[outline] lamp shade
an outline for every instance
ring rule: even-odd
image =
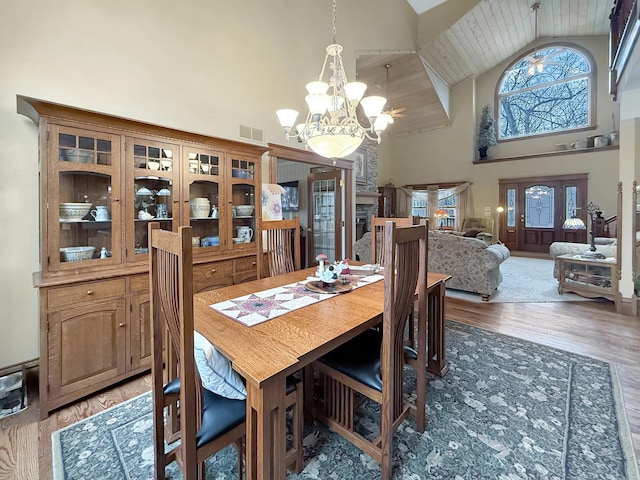
[[[584,223],[581,219],[576,217],[574,217],[566,219],[562,226],[563,229],[570,230],[585,230],[586,228],[585,224]]]
[[[447,211],[443,209],[439,209],[434,212],[434,217],[437,218],[447,218],[449,215]]]

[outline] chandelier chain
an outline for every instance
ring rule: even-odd
[[[333,8],[333,26],[332,30],[333,42],[331,43],[335,44],[337,43],[336,40],[336,0],[333,0],[332,4]]]

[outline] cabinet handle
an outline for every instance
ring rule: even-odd
[[[125,325],[125,323],[122,323],[122,322],[118,324],[118,327],[124,327]]]
[[[86,293],[86,295],[90,296],[94,294],[94,291],[90,290],[89,289]]]
[[[211,273],[215,273],[217,270],[218,269],[211,269]]]
[[[115,202],[119,202],[120,200],[120,199],[116,197],[116,198],[111,199]]]

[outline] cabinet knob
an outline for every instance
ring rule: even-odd
[[[113,198],[111,199],[115,202],[119,202],[120,200],[120,199],[116,197],[117,198]]]
[[[254,261],[253,263],[252,261],[252,266],[254,266],[258,263]]]
[[[94,294],[94,291],[90,290],[89,289],[86,293],[86,295],[90,296]]]
[[[125,325],[125,323],[121,322],[118,324],[118,327],[124,327]]]
[[[211,269],[211,273],[214,273],[218,270],[214,268],[215,269]]]

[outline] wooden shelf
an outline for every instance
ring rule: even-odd
[[[612,150],[618,150],[620,146],[616,145],[608,146],[596,148],[595,147],[579,149],[570,149],[559,151],[545,152],[497,158],[489,158],[482,160],[475,160],[471,163],[478,165],[490,163],[509,161],[530,159],[535,158],[539,158],[578,154],[591,153]]]

